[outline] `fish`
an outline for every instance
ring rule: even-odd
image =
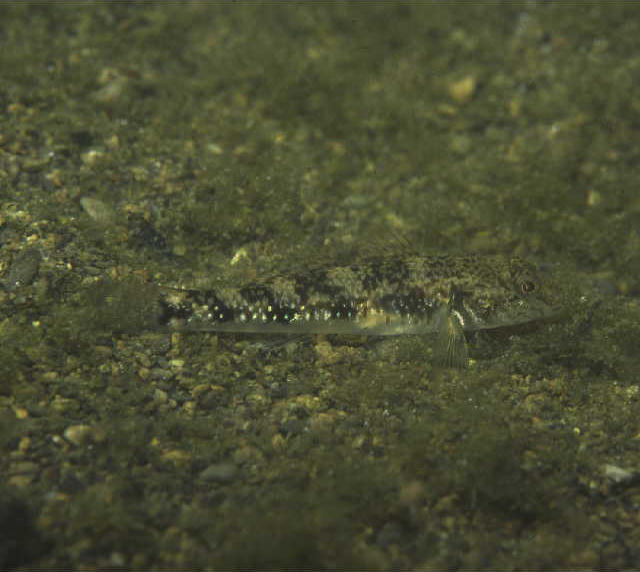
[[[461,369],[469,365],[468,339],[478,332],[535,324],[557,316],[559,312],[553,289],[536,265],[518,257],[473,254],[457,255],[376,256],[346,265],[310,268],[303,271],[275,275],[263,280],[253,280],[241,285],[222,284],[211,288],[164,288],[159,319],[161,324],[180,331],[252,334],[328,334],[370,336],[392,336],[415,335],[435,336],[434,353],[441,364]]]

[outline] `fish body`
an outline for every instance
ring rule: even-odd
[[[465,333],[522,325],[548,318],[557,311],[552,302],[552,294],[534,265],[519,258],[471,255],[455,256],[446,255],[422,256],[415,256],[373,258],[351,265],[312,269],[237,286],[223,286],[212,289],[167,289],[162,304],[162,323],[181,330],[267,334],[348,334],[385,336],[435,334],[444,350],[444,361],[451,365],[465,365],[467,353]]]

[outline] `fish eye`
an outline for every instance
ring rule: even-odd
[[[536,289],[536,287],[535,283],[530,280],[525,280],[521,282],[520,287],[522,292],[526,294],[532,292]]]

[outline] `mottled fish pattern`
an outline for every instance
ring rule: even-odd
[[[162,304],[161,324],[182,330],[247,333],[354,334],[380,336],[437,334],[442,361],[449,365],[464,367],[468,361],[465,333],[521,325],[545,319],[556,314],[552,294],[534,265],[519,258],[471,255],[456,256],[438,255],[372,258],[356,264],[308,271],[275,277],[263,282],[255,282],[236,287],[226,286],[208,290],[166,288]]]

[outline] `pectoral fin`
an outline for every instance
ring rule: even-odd
[[[467,342],[464,331],[464,320],[462,312],[462,291],[452,285],[448,303],[439,310],[440,314],[437,319],[438,329],[437,340],[434,349],[434,360],[442,366],[462,369],[468,367],[469,359]]]

